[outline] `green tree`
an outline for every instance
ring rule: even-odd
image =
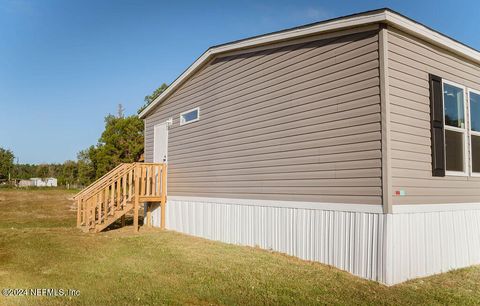
[[[15,178],[22,179],[28,179],[36,176],[36,171],[37,167],[36,165],[28,164],[19,164],[15,165]]]
[[[95,169],[92,160],[90,159],[90,155],[93,155],[95,150],[95,146],[92,146],[87,149],[80,151],[77,155],[78,162],[77,163],[77,179],[79,184],[85,186],[91,183],[95,178]]]
[[[97,179],[123,161],[128,163],[137,161],[143,151],[144,145],[144,126],[143,121],[136,116],[118,117],[108,115],[105,119],[105,129],[101,136],[95,149],[90,151],[90,159],[93,163],[96,171],[95,175]]]
[[[40,164],[42,165],[38,165],[36,171],[36,176],[42,179],[45,179],[52,176],[52,173],[50,165],[46,164]]]
[[[65,161],[61,168],[61,175],[59,175],[59,178],[60,184],[64,185],[69,186],[73,184],[77,181],[78,174],[78,170],[77,163],[73,161],[70,160],[66,160],[68,161]]]
[[[143,121],[136,116],[120,117],[116,117],[112,115],[105,116],[105,129],[100,138],[96,146],[92,146],[78,154],[78,177],[81,184],[85,185],[102,176],[122,162],[129,163],[137,161],[143,152],[144,144],[144,126]]]
[[[151,103],[161,94],[168,88],[168,85],[164,83],[163,83],[150,95],[145,96],[144,101],[145,102],[143,106],[138,110],[138,113],[140,113]]]
[[[144,150],[144,122],[135,115],[129,116],[125,116],[123,106],[119,103],[117,111],[117,116],[109,115],[105,117],[105,129],[99,139],[97,144],[79,152],[77,156],[77,172],[78,182],[82,185],[88,185],[96,179],[102,176],[122,162],[129,163],[137,161],[140,157]],[[169,87],[164,83],[150,95],[145,96],[144,100],[145,104],[138,110],[138,114],[157,98],[162,93]]]
[[[14,165],[14,157],[15,159],[13,152],[10,150],[4,149],[0,147],[0,178],[1,178],[5,179],[10,177],[8,176],[12,173]]]

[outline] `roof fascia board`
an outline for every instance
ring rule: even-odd
[[[356,27],[326,32],[308,36],[296,38],[294,40],[290,40],[274,42],[267,44],[257,46],[253,46],[247,49],[234,50],[220,53],[216,54],[215,59],[233,56],[241,54],[266,50],[272,48],[278,48],[287,46],[293,44],[299,44],[306,43],[318,40],[330,39],[331,38],[372,31],[379,30],[381,25],[378,23],[374,23],[372,24],[364,25]]]
[[[215,53],[222,53],[227,51],[244,49],[256,46],[298,38],[327,32],[331,31],[335,31],[366,24],[379,22],[385,20],[386,12],[382,12],[371,15],[368,15],[352,17],[348,19],[342,19],[316,25],[306,28],[294,29],[286,32],[276,33],[235,43],[217,47],[214,48]]]
[[[438,46],[446,49],[454,53],[477,63],[480,63],[480,52],[477,51],[442,34],[414,21],[390,11],[386,11],[386,23],[396,28],[404,31],[414,36],[418,37]]]

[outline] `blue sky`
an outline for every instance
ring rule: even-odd
[[[210,46],[255,35],[371,9],[389,7],[475,48],[480,50],[480,3],[476,1],[224,1],[151,1],[117,0],[113,1],[67,0],[0,0],[0,146],[13,150],[20,163],[62,162],[68,159],[75,159],[78,151],[96,143],[104,124],[103,119],[106,114],[115,112],[119,103],[123,104],[127,114],[133,114],[143,104],[143,98],[163,82],[170,83]]]

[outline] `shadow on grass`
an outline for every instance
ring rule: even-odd
[[[122,228],[121,219],[120,217],[119,219],[114,222],[102,231],[105,232]],[[128,214],[125,218],[125,226],[133,226],[133,216],[129,215]],[[141,213],[139,213],[139,226],[143,226],[144,220],[144,219]]]

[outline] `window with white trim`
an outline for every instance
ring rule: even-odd
[[[445,149],[446,175],[465,175],[480,176],[480,92],[465,87],[443,79],[442,85],[443,89],[445,141]]]
[[[469,90],[469,100],[470,122],[470,133],[471,167],[472,175],[480,176],[480,92]]]
[[[466,160],[466,137],[467,133],[466,116],[465,89],[461,86],[455,84],[444,80],[443,83],[444,119],[445,131],[445,148],[446,168],[447,174],[454,175],[464,175],[467,173]]]
[[[199,120],[200,114],[200,108],[198,107],[187,111],[180,114],[180,125],[183,125],[194,122]]]

